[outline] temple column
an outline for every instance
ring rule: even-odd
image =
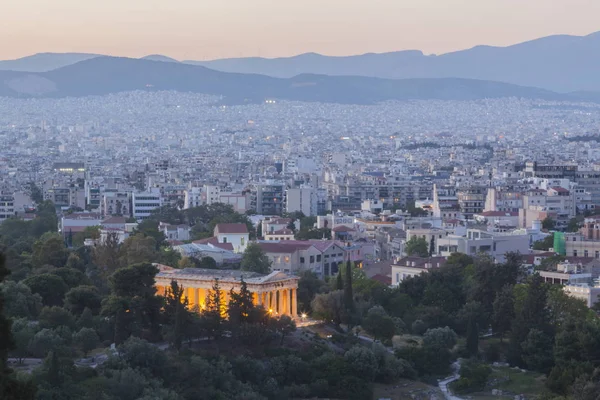
[[[285,315],[290,315],[289,296],[289,291],[288,289],[284,289],[282,290],[283,298],[283,310],[282,314]]]
[[[290,295],[290,313],[291,317],[296,317],[297,313],[296,306],[296,296],[295,289],[289,289]]]
[[[197,288],[193,288],[193,306],[197,306],[200,307],[199,294],[199,289]]]
[[[281,289],[283,290],[280,290],[280,315],[284,315],[288,314],[287,307],[287,293],[285,289]]]

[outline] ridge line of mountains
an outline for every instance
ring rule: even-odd
[[[465,100],[485,98],[514,97],[551,100],[600,101],[600,32],[584,36],[555,35],[505,47],[478,46],[470,49],[439,55],[427,55],[413,50],[388,53],[335,57],[309,53],[291,57],[269,59],[256,57],[205,61],[180,61],[160,55],[147,56],[141,59],[124,58],[82,53],[42,53],[16,60],[0,61],[0,96],[19,97],[57,97],[98,95],[135,90],[173,90],[220,95],[234,103],[263,101],[269,97],[293,100],[367,104],[390,100],[429,99]]]

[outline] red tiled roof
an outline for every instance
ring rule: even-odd
[[[282,242],[259,242],[258,244],[264,252],[269,253],[293,253],[299,250],[304,250],[310,248],[312,244],[308,244],[302,243],[303,244],[294,243],[290,243],[290,241],[286,241]]]
[[[238,223],[220,223],[215,226],[215,232],[222,234],[247,234],[248,230],[246,224]]]
[[[332,231],[337,232],[354,232],[355,230],[355,229],[348,227],[344,225],[340,225],[333,228]]]
[[[569,190],[566,189],[561,187],[555,186],[557,187],[552,187],[551,189],[559,193],[569,193]]]
[[[377,274],[370,278],[381,283],[387,286],[391,285],[392,281],[391,277],[380,274]]]

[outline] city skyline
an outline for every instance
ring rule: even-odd
[[[309,52],[331,55],[346,55],[416,49],[432,55],[464,49],[479,45],[505,46],[555,34],[586,35],[600,30],[600,26],[594,16],[600,14],[600,3],[586,0],[543,2],[536,0],[523,4],[515,0],[505,1],[495,0],[482,3],[472,0],[458,0],[442,3],[438,0],[414,1],[399,1],[381,0],[367,5],[358,1],[331,0],[324,4],[311,0],[300,3],[287,2],[283,4],[269,0],[257,0],[251,4],[236,0],[226,3],[210,1],[199,4],[186,0],[181,0],[167,4],[156,1],[131,0],[125,4],[113,0],[83,5],[73,0],[58,0],[50,4],[42,0],[11,1],[4,20],[0,27],[0,36],[10,39],[0,44],[0,59],[13,59],[41,52],[85,52],[122,56],[139,57],[150,54],[163,54],[181,60],[189,59],[202,60],[235,57],[283,57]]]

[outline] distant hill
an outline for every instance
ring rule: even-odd
[[[96,54],[80,53],[40,53],[33,55],[13,60],[0,61],[0,70],[24,71],[31,72],[46,72],[92,58],[100,56]]]
[[[154,61],[168,62],[179,63],[179,61],[175,59],[162,55],[150,55],[143,57],[140,59]]]
[[[556,100],[564,100],[570,97],[545,90],[487,81],[450,78],[392,80],[377,78],[349,76],[331,76],[304,74],[288,79],[275,78],[262,75],[219,72],[200,66],[126,58],[96,57],[55,70],[39,73],[0,71],[0,95],[16,97],[53,97],[101,95],[132,90],[172,90],[219,95],[225,96],[229,102],[261,102],[269,98],[310,101],[363,104],[369,104],[389,100],[430,99],[463,100],[504,97],[517,97]]]
[[[205,67],[224,72],[257,74],[280,78],[290,78],[304,74],[375,77],[389,79],[436,78],[455,78],[474,79],[509,83],[522,86],[537,87],[557,92],[600,92],[600,32],[584,36],[554,35],[506,47],[478,46],[470,49],[438,55],[425,55],[419,50],[402,51],[379,54],[371,53],[360,55],[338,57],[309,53],[283,58],[241,58],[200,61],[187,60],[181,63]],[[0,70],[46,72],[99,56],[95,54],[68,53],[64,54],[42,53],[16,60],[0,61]],[[175,63],[180,62],[164,55],[149,55],[142,59]]]
[[[425,55],[419,51],[403,51],[380,54],[371,53],[357,56],[335,57],[309,53],[292,57],[268,59],[262,58],[243,58],[208,61],[183,61],[190,64],[199,65],[226,72],[255,73],[276,77],[288,78],[304,73],[331,75],[351,75],[398,79],[421,78],[443,78],[447,77],[488,80],[542,88],[560,92],[583,91],[600,91],[600,32],[581,37],[565,35],[550,36],[506,47],[478,46],[470,49],[439,55]]]

